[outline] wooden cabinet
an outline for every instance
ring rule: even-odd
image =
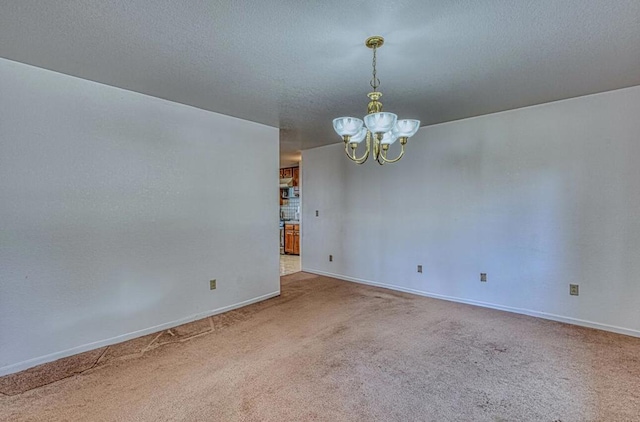
[[[285,253],[289,254],[293,254],[294,250],[294,243],[295,245],[294,236],[295,231],[294,229],[294,225],[290,224],[285,224]]]
[[[299,224],[285,224],[285,244],[284,249],[286,254],[300,255],[300,239]]]
[[[299,178],[300,174],[299,167],[289,167],[287,168],[281,168],[279,173],[280,179],[286,178],[287,179],[292,179],[292,183],[293,189],[280,189],[280,193],[279,200],[280,206],[287,205],[289,204],[289,197],[300,197]],[[290,251],[286,251],[286,253],[294,253],[293,249]],[[293,245],[293,242],[286,242],[290,245]],[[296,254],[299,254],[299,246],[297,250]],[[290,215],[287,218],[291,218],[294,216]],[[290,210],[289,214],[290,214],[294,211]]]
[[[295,225],[294,237],[293,241],[294,243],[293,250],[293,254],[295,255],[299,255],[300,253],[300,240],[299,225]]]
[[[294,167],[292,170],[293,186],[295,187],[299,186],[299,167]]]
[[[293,180],[293,187],[295,187],[299,186],[299,167],[290,167],[288,168],[282,168],[281,167],[279,177],[280,175],[280,179],[287,178],[292,178]]]

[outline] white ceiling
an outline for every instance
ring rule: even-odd
[[[111,0],[57,1],[7,0],[0,2],[0,57],[33,65],[221,113],[281,128],[282,161],[294,159],[298,150],[340,141],[331,128],[331,119],[344,115],[362,116],[366,110],[371,68],[371,51],[362,45],[368,35],[382,35],[387,39],[378,56],[378,70],[385,109],[407,118],[419,118],[425,125],[640,84],[640,0],[385,0],[327,1]]]

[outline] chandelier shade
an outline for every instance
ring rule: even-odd
[[[343,139],[347,157],[358,165],[364,163],[370,155],[381,165],[388,163],[395,163],[403,157],[408,139],[416,133],[420,126],[420,120],[404,119],[399,120],[395,113],[383,112],[381,98],[382,94],[378,89],[380,82],[377,76],[376,65],[377,49],[383,45],[385,39],[380,36],[372,36],[365,41],[365,45],[373,51],[373,74],[370,84],[373,89],[368,95],[370,101],[367,107],[367,114],[362,120],[351,117],[341,117],[333,120],[334,131]],[[400,140],[400,151],[396,158],[388,158],[387,154],[390,149],[390,145],[394,144],[398,140]],[[357,152],[359,145],[364,143],[367,149],[362,156],[358,157]]]
[[[394,143],[398,138],[392,131],[385,132],[380,142],[383,145],[390,145]]]
[[[364,121],[367,128],[373,133],[384,133],[388,132],[392,130],[397,120],[397,115],[392,113],[382,112],[370,114],[364,117]]]
[[[333,125],[334,129],[339,135],[343,137],[347,136],[350,137],[356,135],[360,130],[363,126],[363,122],[361,119],[349,117],[342,117],[333,120]]]
[[[356,135],[351,136],[350,141],[350,142],[355,143],[359,143],[365,140],[366,136],[368,132],[366,127],[362,127]]]
[[[416,120],[406,119],[398,120],[395,125],[393,129],[393,134],[398,138],[406,137],[407,138],[413,136],[418,130],[420,126],[420,121]]]

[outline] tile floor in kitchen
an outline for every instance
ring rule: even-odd
[[[292,255],[280,255],[280,274],[281,276],[290,274],[301,271],[300,256]]]

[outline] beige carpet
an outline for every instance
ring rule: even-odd
[[[205,324],[212,328],[184,341],[166,342],[160,347],[147,347],[126,359],[114,358],[74,376],[12,396],[0,395],[0,419],[10,421],[310,421],[640,421],[640,339],[481,308],[409,295],[301,273],[282,278],[282,296],[219,317],[228,322],[216,328],[212,319]],[[14,376],[10,385],[19,386]]]

